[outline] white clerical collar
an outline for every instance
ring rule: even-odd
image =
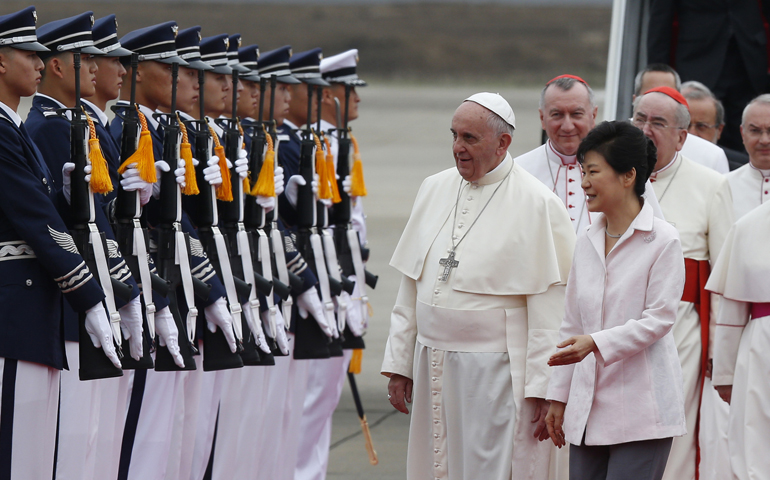
[[[22,122],[21,117],[12,109],[2,102],[0,102],[0,107],[5,113],[10,120],[14,122],[17,127],[20,127]]]
[[[513,163],[510,153],[506,153],[506,157],[504,159],[499,165],[489,172],[483,177],[477,181],[472,183],[483,186],[500,182],[509,174]]]
[[[752,164],[754,163],[749,162],[750,168],[759,173],[762,177],[763,178],[770,176],[770,169],[760,169],[757,167]]]
[[[546,152],[547,158],[555,163],[560,166],[575,165],[577,162],[576,155],[566,155],[561,153],[557,151],[550,139],[546,143]]]
[[[94,113],[98,117],[99,122],[102,126],[106,126],[108,121],[108,117],[106,115],[101,109],[91,102],[85,99],[81,99],[81,102],[88,106]]]
[[[650,181],[655,182],[658,177],[665,178],[672,170],[673,165],[674,165],[679,157],[678,151],[674,156],[672,160],[665,166],[657,171],[652,173],[650,176]]]

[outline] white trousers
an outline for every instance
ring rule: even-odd
[[[121,477],[130,480],[165,480],[165,472],[170,448],[176,401],[176,382],[179,372],[157,372],[153,370],[139,370],[134,373],[134,382],[129,402],[129,413],[126,420],[125,431],[135,432],[134,440],[129,452],[124,443],[120,461],[129,460],[128,465],[121,464]],[[141,389],[142,379],[144,384],[142,393],[137,388]],[[136,409],[140,410],[136,416]]]
[[[264,443],[272,441],[272,433],[264,430],[264,420],[267,415],[268,385],[268,377],[275,366],[256,366],[244,369],[241,378],[242,415],[238,435],[238,458],[236,474],[231,478],[240,479],[250,479],[257,478],[257,472],[262,466],[259,462],[259,453],[263,447]]]
[[[128,403],[128,396],[133,378],[133,371],[124,371],[124,375],[120,377],[98,380],[100,387],[100,404],[99,425],[97,435],[95,468],[94,469],[94,479],[113,479],[117,478],[121,447]]]
[[[328,464],[332,422],[332,416],[339,402],[346,375],[352,354],[352,350],[344,350],[344,357],[333,357],[328,359],[308,360],[307,389],[305,396],[301,424],[301,434],[296,467],[294,475],[294,480],[322,480],[326,478]]]
[[[51,480],[54,468],[54,456],[59,393],[60,371],[43,365],[0,357],[0,478],[7,480]]]
[[[79,343],[67,341],[65,347],[70,370],[62,370],[61,375],[60,409],[57,462],[56,467],[56,480],[85,480],[95,478],[96,452],[100,415],[102,380],[80,381],[79,376]]]
[[[166,470],[166,480],[189,480],[191,473],[198,417],[203,375],[202,366],[202,356],[193,357],[197,367],[196,371],[183,371],[177,373],[176,394],[176,405],[172,430],[171,443]],[[199,344],[199,350],[203,345]]]

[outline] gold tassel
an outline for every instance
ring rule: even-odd
[[[95,193],[105,194],[110,192],[114,189],[110,178],[106,160],[103,155],[98,138],[97,138],[94,124],[92,118],[84,111],[89,127],[89,161],[91,165],[91,179],[90,184],[91,190]]]
[[[351,172],[351,190],[350,195],[354,197],[362,197],[367,195],[367,191],[364,180],[363,167],[360,153],[357,141],[351,132],[350,137],[354,147],[354,163]]]
[[[336,204],[341,202],[340,194],[336,177],[336,172],[334,164],[334,159],[330,143],[328,136],[324,136],[324,140],[326,147],[326,162],[327,174],[330,182],[332,203]]]
[[[362,370],[363,349],[354,349],[349,366],[348,372],[355,374],[360,374]]]
[[[141,179],[149,183],[157,183],[157,177],[152,140],[150,131],[149,131],[146,118],[137,105],[137,111],[141,126],[140,136],[137,149],[129,158],[124,160],[118,170],[120,174],[124,173],[128,166],[135,163]]]
[[[265,158],[254,187],[251,192],[251,195],[255,196],[276,197],[274,178],[274,160],[275,154],[273,142],[271,135],[265,130],[268,149],[265,155]]]
[[[182,135],[182,141],[180,149],[180,156],[185,162],[185,185],[181,190],[184,195],[196,195],[200,193],[197,183],[196,172],[193,163],[193,157],[190,143],[189,142],[188,132],[186,127],[177,114],[177,119]]]
[[[215,146],[214,151],[219,159],[219,166],[221,171],[221,175],[223,180],[222,184],[216,187],[216,195],[217,199],[225,201],[233,201],[232,187],[230,175],[230,171],[227,165],[227,160],[224,152],[224,148],[221,144],[217,135],[213,128],[209,126],[210,132],[214,141]]]
[[[328,171],[326,164],[325,156],[320,139],[314,132],[313,135],[316,147],[315,158],[315,170],[319,177],[318,194],[318,199],[331,199],[332,195],[329,184]]]
[[[249,171],[243,181],[243,192],[247,195],[252,195],[251,182],[251,172]],[[245,134],[241,124],[238,119],[237,125],[240,135],[244,138],[244,142],[242,143],[242,147],[245,151],[247,147],[245,141]]]

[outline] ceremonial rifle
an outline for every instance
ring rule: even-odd
[[[81,54],[77,51],[73,53],[75,76],[75,106],[71,109],[59,109],[56,113],[66,118],[67,111],[71,114],[70,127],[70,161],[76,166],[71,173],[70,207],[74,226],[70,229],[76,246],[91,271],[96,273],[96,277],[104,292],[108,315],[118,355],[122,355],[121,342],[120,315],[115,306],[114,292],[129,300],[131,287],[110,277],[106,253],[108,251],[105,237],[98,229],[95,223],[95,213],[94,196],[89,184],[85,179],[85,168],[88,164],[88,125],[83,113],[80,97],[80,84]],[[86,313],[80,312],[78,317],[79,339],[79,356],[80,360],[79,379],[85,380],[123,376],[122,369],[113,365],[102,349],[94,346],[86,329]]]
[[[257,202],[252,200],[247,202],[244,207],[244,223],[248,231],[253,234],[252,238],[257,244],[256,252],[252,249],[252,254],[257,289],[265,298],[269,314],[269,318],[266,327],[266,337],[272,354],[280,354],[275,339],[277,335],[276,317],[277,309],[272,293],[277,294],[281,300],[286,300],[290,294],[290,288],[274,276],[270,248],[265,211]],[[263,120],[264,107],[267,79],[263,76],[260,80],[260,94],[258,120],[252,125],[247,127],[251,139],[248,152],[250,177],[250,181],[248,185],[250,191],[254,190],[260,173],[263,167],[265,151],[267,144],[267,134]],[[265,357],[266,362],[275,361]],[[261,271],[261,275],[255,271]]]
[[[172,81],[171,114],[154,114],[155,118],[159,119],[163,129],[163,159],[169,166],[169,172],[160,172],[159,224],[156,229],[158,233],[158,252],[160,276],[168,280],[171,286],[169,298],[171,310],[179,333],[180,353],[184,360],[184,370],[196,370],[193,356],[197,351],[195,344],[196,322],[198,311],[194,302],[195,295],[206,300],[211,287],[194,277],[190,270],[190,249],[189,238],[182,230],[181,187],[177,184],[175,173],[180,157],[180,145],[181,135],[176,112],[177,79],[179,67],[178,63],[172,63]],[[180,370],[166,348],[158,346],[156,357],[156,370]],[[187,308],[186,322],[182,320],[175,292],[181,284]],[[188,341],[182,340],[183,335]]]
[[[276,201],[275,209],[266,216],[269,223],[270,251],[273,262],[275,292],[282,300],[282,312],[285,323],[285,328],[289,330],[292,320],[293,297],[289,294],[292,290],[300,291],[303,285],[302,279],[288,270],[286,262],[286,255],[284,235],[278,225],[278,202]],[[274,116],[275,92],[277,81],[277,76],[270,76],[270,95],[268,132],[273,142],[275,159],[274,168],[279,168],[279,157],[278,153],[279,145],[276,132],[276,122]],[[276,350],[273,355],[284,356],[280,350]],[[279,289],[284,286],[290,286],[287,292]],[[261,91],[264,95],[261,81]]]
[[[332,215],[335,227],[334,232],[335,244],[342,272],[345,277],[355,276],[361,297],[361,320],[367,319],[369,315],[368,297],[366,293],[366,285],[375,288],[378,277],[367,271],[364,266],[364,260],[358,232],[353,228],[351,220],[351,207],[352,201],[348,193],[344,191],[343,182],[350,173],[350,150],[351,142],[349,136],[349,106],[351,85],[345,84],[345,101],[344,124],[342,120],[339,100],[335,98],[337,135],[338,141],[337,170],[339,193],[342,201],[333,206]],[[348,326],[344,331],[345,340],[342,347],[356,349],[366,347],[362,337],[353,335]]]
[[[133,276],[140,280],[145,316],[143,326],[143,356],[138,362],[124,351],[122,365],[123,369],[147,369],[155,367],[150,353],[154,350],[155,324],[154,320],[155,306],[153,302],[153,287],[164,297],[168,292],[168,283],[151,273],[148,258],[147,234],[140,221],[141,213],[140,199],[136,191],[126,191],[119,182],[115,204],[115,217],[117,221],[115,228],[116,238],[120,249]],[[130,100],[127,110],[120,106],[112,106],[117,117],[122,118],[121,149],[120,159],[124,160],[129,159],[137,150],[141,129],[136,103],[136,79],[138,67],[138,54],[134,53],[131,56],[131,87]],[[127,349],[128,343],[123,337],[123,349]]]
[[[321,239],[317,232],[317,207],[312,185],[314,178],[314,153],[315,143],[311,126],[312,118],[312,88],[308,85],[308,102],[306,128],[302,130],[299,166],[299,173],[305,181],[305,185],[298,188],[297,203],[297,248],[317,278],[325,315],[324,319],[314,319],[311,313],[304,319],[298,316],[295,326],[295,342],[294,357],[299,359],[328,358],[331,354],[329,347],[331,342],[316,321],[334,322],[334,306],[332,302]]]
[[[242,303],[247,303],[251,316],[240,315],[240,325],[243,349],[240,353],[245,365],[261,365],[261,359],[257,350],[256,337],[261,332],[259,310],[259,303],[256,292],[254,266],[253,267],[251,239],[243,224],[244,213],[243,182],[235,168],[242,145],[242,141],[237,114],[237,106],[239,71],[232,69],[232,110],[230,119],[221,119],[217,122],[223,130],[223,140],[225,156],[230,162],[229,178],[232,201],[218,201],[220,223],[225,234],[222,243],[223,247],[227,242],[230,254],[229,258],[223,259],[221,246],[219,250],[220,267],[224,276],[226,269],[230,269],[234,285],[237,289],[235,299],[230,299],[232,293],[228,290],[228,299],[232,313],[232,301],[236,301],[239,311]],[[246,318],[251,318],[251,324],[247,323]],[[243,333],[248,331],[249,335],[244,336]],[[227,281],[224,286],[228,289]]]

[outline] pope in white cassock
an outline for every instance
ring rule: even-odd
[[[406,402],[413,402],[407,463],[407,479],[512,479],[539,479],[553,478],[549,463],[552,445],[537,440],[548,436],[543,422],[549,406],[545,398],[549,377],[547,361],[557,340],[564,309],[564,295],[575,242],[573,227],[560,199],[513,161],[508,151],[515,125],[513,110],[498,94],[478,93],[459,105],[452,120],[453,150],[456,166],[426,179],[419,191],[410,217],[390,264],[403,274],[381,371],[389,378],[389,398],[395,409],[408,414]]]

